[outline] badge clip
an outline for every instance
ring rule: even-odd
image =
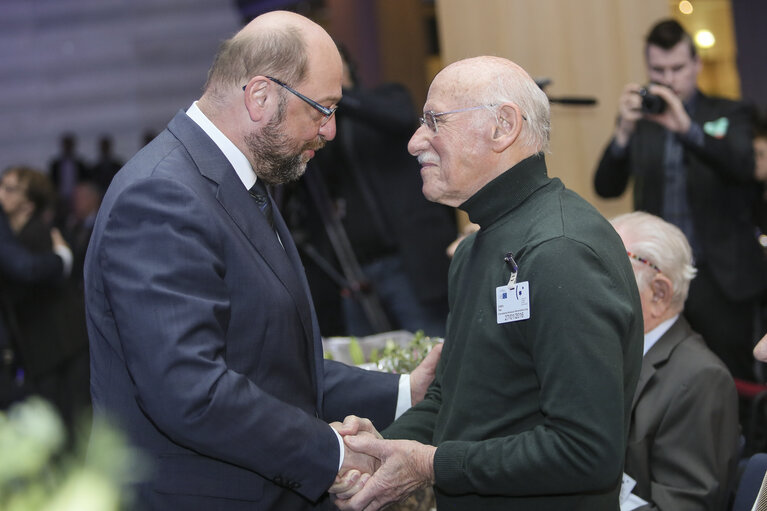
[[[504,258],[505,263],[509,266],[510,270],[510,276],[509,281],[507,285],[511,289],[516,283],[517,274],[518,270],[518,266],[511,252],[507,252]]]

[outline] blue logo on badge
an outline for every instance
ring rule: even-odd
[[[507,293],[505,292],[502,294],[502,298],[505,299],[507,298]]]

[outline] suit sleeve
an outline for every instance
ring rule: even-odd
[[[228,322],[233,306],[224,276],[227,272],[221,228],[194,192],[179,182],[163,179],[147,179],[134,185],[119,196],[110,212],[96,257],[103,269],[104,291],[119,334],[119,348],[135,388],[137,402],[156,427],[176,443],[210,457],[249,469],[272,481],[291,480],[291,489],[311,500],[316,500],[327,490],[337,473],[339,456],[338,438],[325,422],[271,395],[245,376],[230,368],[225,359]]]
[[[737,396],[731,376],[722,368],[709,366],[697,372],[684,384],[670,402],[666,413],[659,424],[649,455],[649,464],[652,474],[650,482],[650,506],[646,509],[685,511],[701,510],[714,511],[722,508],[721,496],[727,493],[721,488],[727,483],[737,448],[739,426],[737,422]]]
[[[628,148],[622,151],[614,149],[614,143],[612,139],[605,149],[597,167],[594,178],[594,185],[596,193],[601,197],[608,198],[612,198],[620,196],[627,188],[631,173]]]
[[[323,416],[328,421],[342,421],[347,415],[355,415],[370,419],[378,431],[391,424],[394,419],[397,400],[399,375],[366,370],[349,366],[339,362],[328,360],[324,360],[324,385]]]

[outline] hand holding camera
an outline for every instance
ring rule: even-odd
[[[642,87],[637,92],[641,98],[641,105],[640,109],[642,113],[657,114],[661,114],[666,110],[667,104],[665,100],[662,96],[649,92],[649,84],[648,86]]]
[[[650,83],[644,86],[636,84],[629,84],[625,86],[619,101],[619,117],[614,135],[616,142],[624,148],[633,133],[637,121],[643,119],[658,123],[670,131],[677,133],[685,133],[689,128],[691,121],[681,101],[671,88],[659,84]]]
[[[640,87],[637,91],[638,96],[641,98],[640,109],[643,118],[660,124],[670,131],[681,134],[686,133],[689,129],[691,121],[681,101],[675,92],[670,88],[664,85],[651,83],[644,87]]]

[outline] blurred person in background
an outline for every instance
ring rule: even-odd
[[[88,410],[89,402],[87,335],[85,329],[84,304],[69,280],[31,284],[4,281],[2,293],[13,346],[24,372],[25,382],[31,391],[51,401],[59,410],[72,433],[80,416]],[[48,177],[38,170],[22,166],[15,166],[6,170],[0,179],[0,202],[16,239],[29,251],[42,254],[51,253],[53,249],[50,224],[45,215],[54,202],[54,192]]]
[[[71,199],[76,185],[90,176],[89,168],[86,162],[77,152],[77,137],[72,133],[63,133],[59,139],[60,148],[59,152],[52,160],[49,165],[49,177],[53,184],[56,196],[55,221],[56,225],[64,225],[71,211]]]
[[[692,39],[676,20],[662,20],[651,29],[646,39],[645,54],[649,83],[646,88],[634,83],[626,85],[619,99],[617,119],[613,135],[600,160],[594,179],[596,192],[603,197],[619,197],[633,178],[634,208],[657,215],[680,228],[691,245],[698,273],[691,285],[684,313],[692,328],[699,333],[736,378],[754,380],[753,346],[761,294],[767,287],[767,265],[754,235],[753,208],[759,197],[759,188],[754,178],[754,160],[751,131],[752,108],[745,103],[703,94],[697,87],[697,78],[703,64]]]
[[[11,333],[15,331],[15,318],[11,314],[12,310],[7,296],[8,284],[27,285],[45,282],[51,283],[58,282],[69,274],[72,264],[72,254],[58,230],[52,228],[51,233],[53,252],[49,253],[30,252],[19,242],[9,224],[4,209],[0,206],[0,409],[3,409],[13,402],[24,397],[27,392],[27,385],[12,342]],[[4,184],[0,178],[0,195],[16,193],[16,188],[9,184]]]
[[[72,198],[72,210],[64,229],[63,234],[73,253],[73,265],[71,275],[72,280],[77,284],[78,289],[82,290],[83,282],[83,270],[86,252],[95,221],[103,195],[102,189],[96,182],[88,180],[76,185]]]
[[[106,190],[114,176],[123,165],[123,161],[113,153],[113,140],[111,136],[107,135],[102,135],[98,141],[98,152],[97,157],[90,169],[90,179],[94,182],[101,188],[102,192]]]
[[[622,511],[637,509],[667,511],[720,511],[725,509],[739,454],[738,399],[734,381],[727,368],[709,349],[701,336],[692,330],[682,313],[690,284],[695,275],[690,246],[680,229],[656,216],[641,211],[615,217],[611,222],[622,239],[632,263],[640,294],[644,324],[644,353],[639,382],[633,401],[625,470],[635,485],[624,483],[625,494],[634,493],[629,502],[622,503]]]

